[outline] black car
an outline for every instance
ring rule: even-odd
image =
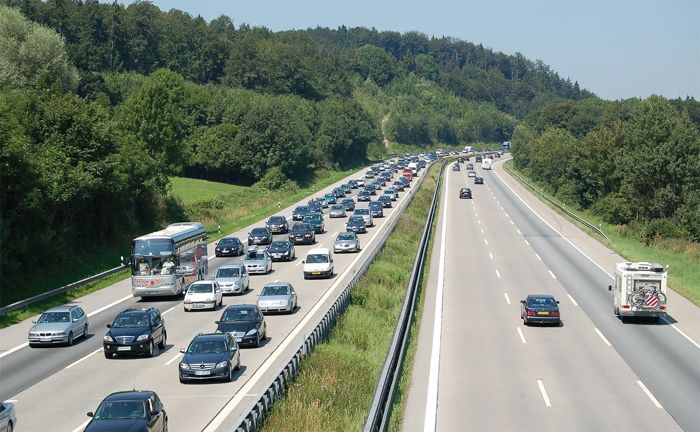
[[[101,402],[95,412],[88,412],[87,416],[92,418],[83,432],[128,431],[161,432],[168,432],[168,417],[161,401],[154,391],[140,391],[132,390],[112,393]]]
[[[289,233],[289,239],[294,245],[301,244],[315,244],[315,232],[311,225],[307,223],[298,222],[293,225]]]
[[[483,159],[481,155],[477,155],[476,158],[476,162],[478,163],[482,162],[482,158]]]
[[[346,223],[346,231],[350,231],[356,233],[366,233],[367,230],[364,218],[360,215],[354,215],[349,217]]]
[[[150,357],[154,356],[156,344],[160,350],[165,349],[167,337],[165,322],[157,308],[130,309],[119,312],[112,324],[106,325],[110,329],[103,338],[104,356],[109,359],[118,354],[141,354]]]
[[[390,196],[386,195],[381,195],[377,200],[382,203],[384,208],[391,208],[392,206],[392,201]]]
[[[216,243],[215,254],[216,257],[231,256],[241,256],[244,252],[244,246],[238,237],[223,237]]]
[[[267,250],[273,262],[274,261],[292,261],[295,257],[295,251],[294,246],[291,241],[287,240],[274,240],[270,245]]]
[[[466,168],[469,170],[474,170],[474,166],[473,163],[470,163],[466,165]]]
[[[348,186],[352,189],[354,189],[358,188],[358,184],[356,180],[351,180],[348,182]]]
[[[238,344],[259,347],[261,341],[265,340],[266,336],[266,323],[262,312],[258,306],[254,304],[239,304],[228,306],[223,312],[220,319],[216,321],[217,327],[217,332],[228,333],[232,334]]]
[[[184,355],[179,364],[179,379],[181,383],[196,380],[222,379],[230,382],[234,380],[234,371],[240,370],[240,350],[232,334],[225,332],[221,333],[199,334],[191,341],[187,349],[180,350]]]
[[[410,184],[411,182],[406,177],[402,176],[398,178],[398,181],[402,182],[405,188],[410,188]]]
[[[351,198],[346,198],[341,201],[341,203],[342,204],[346,211],[354,211],[355,207],[355,201]]]
[[[369,201],[371,200],[371,196],[370,192],[366,190],[363,190],[359,192],[357,196],[358,201]]]
[[[376,195],[376,193],[377,189],[375,185],[371,184],[366,186],[365,185],[364,191],[366,191],[371,195]]]
[[[320,212],[314,212],[308,214],[304,216],[303,222],[309,224],[314,230],[316,234],[320,234],[325,232],[325,226],[323,216]]]
[[[400,192],[403,191],[404,191],[405,187],[404,183],[399,180],[397,180],[393,182],[393,188]]]
[[[322,213],[323,211],[323,205],[318,203],[314,203],[314,204],[309,205],[309,212],[304,215],[305,218],[308,214],[315,213]],[[324,201],[326,202],[326,207],[328,207],[328,201]]]
[[[299,221],[303,220],[304,215],[310,212],[310,210],[308,206],[297,206],[294,210],[292,216],[293,220],[295,221]]]
[[[455,164],[454,163],[452,171],[453,170],[454,171],[460,171],[460,166],[459,164]]]
[[[267,228],[269,228],[272,233],[279,233],[284,234],[288,233],[289,227],[286,217],[282,216],[273,216],[269,218],[266,224]]]
[[[384,205],[381,201],[377,200],[378,201],[374,201],[370,202],[368,206],[372,215],[372,217],[384,217],[383,211]]]
[[[464,187],[462,188],[460,188],[459,194],[459,198],[462,199],[470,199],[472,198],[472,194],[471,189]]]
[[[521,301],[521,315],[524,325],[532,323],[540,323],[542,324],[551,323],[559,326],[561,320],[559,308],[559,303],[552,295],[536,294],[531,294]]]
[[[477,176],[477,177],[474,178],[474,184],[484,184],[484,181],[482,177]]]
[[[258,227],[260,228],[255,228],[249,233],[248,240],[248,245],[268,245],[272,242],[273,235],[270,229],[266,227]]]

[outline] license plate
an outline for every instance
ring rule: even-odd
[[[53,339],[50,337],[42,337],[41,336],[40,341],[45,342],[49,342]]]
[[[130,351],[131,349],[131,347],[129,346],[123,346],[121,347],[117,347],[117,351]]]
[[[312,272],[313,275],[320,275],[320,272]]]
[[[235,341],[238,343],[242,342],[242,338],[235,338]]]
[[[538,311],[538,315],[549,315],[549,312],[547,311]]]
[[[148,291],[148,295],[149,294],[153,295],[158,294],[158,291],[155,291],[151,290],[153,291]]]
[[[211,372],[209,371],[195,371],[195,375],[198,376],[207,376],[211,374]]]
[[[202,303],[194,303],[193,306],[195,308],[203,308],[204,306],[204,304]]]

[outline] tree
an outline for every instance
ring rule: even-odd
[[[376,46],[367,44],[357,49],[355,54],[356,58],[356,67],[363,79],[370,79],[380,86],[385,86],[394,78],[396,70],[395,59],[388,54],[385,50]]]

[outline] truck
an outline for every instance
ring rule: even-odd
[[[613,294],[614,313],[623,321],[633,317],[649,317],[656,321],[667,314],[667,283],[668,275],[667,270],[661,264],[645,262],[624,262],[616,264],[614,275],[614,285],[609,285],[609,289]]]
[[[503,151],[507,151],[511,149],[511,142],[509,141],[504,141],[501,146],[501,148]]]
[[[491,170],[492,168],[492,159],[488,158],[484,158],[482,162],[482,169],[487,170]]]
[[[473,147],[471,146],[465,146],[463,152],[464,153],[472,153],[473,151]]]

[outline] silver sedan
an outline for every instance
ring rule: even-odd
[[[361,250],[359,238],[357,236],[355,232],[343,232],[338,234],[334,242],[334,252],[338,253],[341,252],[358,252]]]
[[[268,312],[284,312],[291,313],[297,308],[297,295],[292,285],[286,282],[279,282],[277,283],[270,283],[265,285],[258,296],[257,305],[263,313]]]
[[[79,337],[86,337],[88,330],[88,319],[86,314],[79,306],[72,305],[51,308],[43,313],[31,328],[28,333],[28,342],[30,346],[42,345],[61,344],[72,345],[74,340]]]
[[[346,216],[346,210],[344,205],[340,204],[337,204],[332,206],[329,212],[329,217],[332,218],[341,218]]]

